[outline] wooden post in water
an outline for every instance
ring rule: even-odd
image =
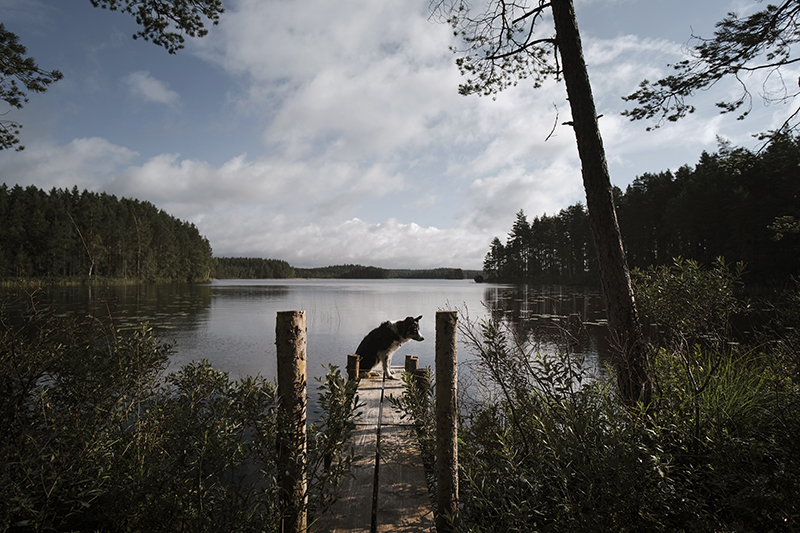
[[[405,371],[413,375],[417,372],[419,364],[419,360],[418,356],[406,355],[405,358],[405,368],[404,366]]]
[[[277,364],[279,405],[278,418],[278,467],[281,489],[281,532],[286,533],[299,533],[307,531],[306,481],[305,477],[306,447],[307,367],[306,352],[306,323],[304,311],[277,312],[276,330]]]
[[[358,379],[360,370],[360,356],[357,354],[349,354],[347,357],[346,369],[348,378],[353,380]]]
[[[436,316],[435,362],[436,380],[436,409],[437,457],[436,466],[438,513],[436,520],[436,528],[439,533],[446,533],[456,531],[458,527],[458,492],[457,395],[457,348],[456,341],[457,311],[437,311]]]

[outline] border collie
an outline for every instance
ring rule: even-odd
[[[362,372],[371,372],[380,362],[384,372],[384,376],[390,379],[396,379],[390,369],[392,356],[402,344],[410,340],[423,341],[424,339],[419,332],[419,321],[422,316],[416,318],[408,317],[403,320],[395,322],[386,321],[369,333],[361,342],[355,352],[360,356],[360,368]]]

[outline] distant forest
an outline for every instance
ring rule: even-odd
[[[255,258],[213,257],[210,244],[194,225],[177,219],[149,203],[101,193],[54,188],[48,193],[34,186],[22,187],[3,184],[0,188],[0,279],[124,279],[154,282],[196,282],[210,279],[329,278],[359,279],[426,278],[464,279],[465,273],[459,268],[445,268],[422,270],[394,270],[351,264],[307,269],[293,267],[283,260]]]
[[[667,171],[637,177],[624,192],[615,187],[617,213],[630,268],[669,264],[676,257],[696,260],[708,266],[719,256],[729,263],[744,262],[746,269],[745,280],[751,283],[771,283],[784,281],[800,273],[800,248],[798,238],[798,222],[800,218],[800,137],[782,135],[758,153],[721,143],[717,154],[703,153],[696,167],[683,166],[674,173]],[[519,211],[505,243],[495,236],[484,259],[484,272],[489,280],[506,282],[595,284],[598,278],[595,252],[590,231],[587,211],[582,204],[575,204],[552,216],[544,215],[529,221],[523,211]]]
[[[101,193],[64,189],[40,190],[34,187],[0,185],[0,279],[25,278],[89,278],[98,277],[152,281],[201,281],[209,279],[321,278],[378,279],[414,278],[459,279],[475,277],[479,273],[450,267],[425,270],[398,270],[350,264],[308,269],[292,267],[285,260],[223,257],[213,259],[210,245],[193,224],[177,219],[149,203]],[[708,265],[721,256],[729,263],[744,262],[747,283],[780,283],[800,273],[800,137],[783,134],[758,153],[721,143],[718,153],[703,153],[695,167],[638,176],[624,191],[614,188],[618,217],[629,264],[632,268],[668,264],[678,256]],[[531,220],[520,210],[504,243],[496,236],[485,257],[483,274],[488,281],[532,283],[596,284],[598,278],[595,254],[586,208],[577,203],[552,216],[544,214]]]
[[[460,268],[442,268],[423,270],[406,270],[384,269],[378,267],[348,264],[314,268],[301,268],[293,267],[283,260],[254,258],[221,257],[214,260],[215,264],[212,276],[218,279],[264,279],[277,278],[358,279],[464,279],[465,273]]]
[[[4,183],[0,188],[0,278],[92,278],[98,276],[149,281],[196,281],[208,279],[212,265],[212,252],[208,240],[202,236],[194,225],[177,219],[149,203],[101,193],[53,188],[49,193],[32,186],[24,188],[18,185],[10,188]]]

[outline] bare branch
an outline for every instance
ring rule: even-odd
[[[555,49],[555,39],[553,35],[542,35],[541,26],[549,12],[550,2],[543,0],[498,0],[489,2],[475,13],[465,0],[435,0],[431,3],[432,17],[450,24],[456,36],[460,37],[463,48],[452,47],[453,51],[459,55],[456,61],[461,73],[468,78],[459,88],[461,94],[491,95],[517,84],[520,79],[532,78],[534,86],[538,87],[548,77],[557,75],[557,66],[549,56],[549,51]]]
[[[553,126],[551,130],[545,139],[546,143],[551,137],[554,133],[558,124],[559,114],[558,108],[554,102],[553,106],[556,112],[556,116],[555,117]]]
[[[741,85],[742,92],[738,97],[717,103],[722,113],[734,112],[747,103],[747,108],[738,118],[745,118],[752,110],[752,98],[741,73],[766,72],[765,89],[767,81],[777,76],[784,90],[776,91],[784,95],[777,99],[766,90],[762,96],[767,102],[788,101],[798,94],[787,91],[780,69],[800,61],[800,57],[795,57],[791,47],[800,41],[800,0],[783,0],[778,6],[767,5],[765,9],[743,18],[732,12],[717,24],[713,39],[705,39],[696,35],[691,36],[687,52],[690,57],[672,66],[676,73],[665,77],[655,82],[643,81],[638,90],[622,99],[635,102],[637,106],[622,113],[632,120],[656,119],[654,127],[658,128],[666,122],[676,121],[695,111],[695,107],[685,102],[699,90],[708,90],[722,79],[732,77]]]

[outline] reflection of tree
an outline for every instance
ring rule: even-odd
[[[604,354],[607,349],[605,319],[605,315],[600,294],[596,290],[557,286],[549,287],[534,287],[527,285],[489,287],[485,290],[484,301],[493,319],[506,324],[518,339],[532,344],[555,349],[561,349]],[[585,327],[587,321],[591,326]]]
[[[82,316],[87,315],[112,318],[117,328],[125,330],[139,328],[141,322],[150,322],[157,330],[179,328],[183,330],[194,330],[202,321],[200,317],[210,313],[213,298],[211,285],[191,284],[122,284],[122,285],[71,287],[49,287],[46,291],[45,301],[57,313],[63,315]]]

